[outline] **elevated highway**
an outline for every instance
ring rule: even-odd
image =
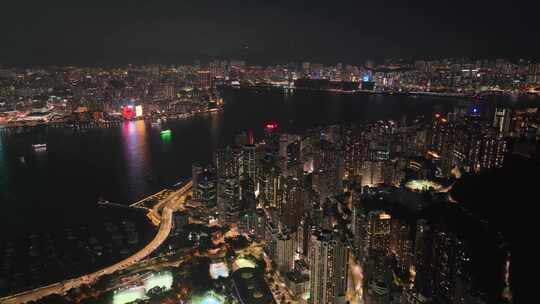
[[[0,299],[0,304],[9,304],[24,303],[38,300],[44,297],[54,294],[65,294],[68,290],[79,287],[84,284],[91,284],[96,282],[101,276],[113,273],[126,268],[140,261],[148,256],[158,248],[168,237],[172,229],[173,223],[173,213],[181,208],[181,206],[185,201],[186,196],[190,194],[192,185],[190,181],[179,189],[170,193],[167,197],[157,203],[148,213],[153,215],[158,221],[158,231],[154,238],[143,248],[131,256],[112,265],[92,273],[60,282],[30,290],[9,296]]]

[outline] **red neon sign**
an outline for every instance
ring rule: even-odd
[[[274,122],[270,123],[268,123],[265,125],[266,129],[272,130],[278,128],[278,124]]]
[[[129,120],[134,118],[135,116],[135,112],[132,106],[125,106],[122,108],[122,112],[124,119],[125,119]]]

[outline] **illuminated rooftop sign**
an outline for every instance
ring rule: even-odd
[[[135,108],[135,114],[137,118],[143,116],[143,109],[142,105],[137,105]]]
[[[278,128],[278,124],[274,122],[269,122],[271,123],[267,123],[265,126],[266,129],[271,130]]]
[[[391,218],[390,214],[382,213],[384,214],[380,214],[379,219],[383,220],[390,219],[391,219]]]

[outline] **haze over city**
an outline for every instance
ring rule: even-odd
[[[428,59],[448,57],[538,59],[540,44],[535,37],[539,30],[534,2],[526,1],[515,1],[510,4],[504,1],[450,1],[444,3],[424,0],[411,3],[403,1],[374,1],[368,2],[340,0],[329,3],[325,1],[194,1],[126,1],[79,3],[60,1],[53,3],[21,1],[5,3],[0,30],[4,44],[0,52],[0,62],[7,64],[97,64],[156,63],[187,63],[197,59],[217,57],[245,59],[257,64],[266,64],[305,60],[325,63],[344,62],[356,64],[368,59],[402,58],[407,57]]]

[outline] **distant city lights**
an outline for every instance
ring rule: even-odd
[[[391,219],[391,215],[386,213],[381,214],[379,215],[379,219],[383,220],[387,219]]]
[[[135,108],[135,114],[137,118],[139,118],[143,116],[143,109],[142,105],[137,105]]]
[[[265,126],[266,129],[271,130],[278,128],[278,124],[274,122],[269,122],[271,123],[267,123]]]
[[[135,113],[134,109],[132,105],[130,105],[122,107],[122,112],[123,118],[127,120],[131,120],[131,119],[135,118]]]

